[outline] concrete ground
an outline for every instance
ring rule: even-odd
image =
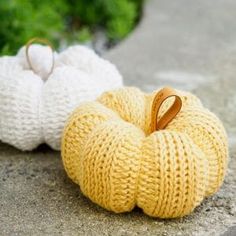
[[[92,203],[82,195],[78,187],[68,179],[63,169],[59,153],[55,152],[44,146],[33,152],[21,152],[5,144],[0,144],[0,235],[167,235],[219,235],[232,236],[236,234],[236,75],[236,2],[232,0],[200,0],[196,1],[182,0],[177,1],[163,0],[147,0],[143,20],[130,37],[104,56],[117,64],[124,76],[126,85],[138,86],[147,92],[161,86],[169,85],[186,90],[192,91],[202,99],[203,103],[219,116],[224,123],[229,136],[230,150],[230,163],[224,184],[217,194],[207,199],[191,215],[181,219],[169,220],[162,220],[150,218],[137,209],[130,213],[124,214],[115,214],[108,212]]]

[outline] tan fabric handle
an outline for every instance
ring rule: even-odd
[[[50,70],[48,74],[48,76],[53,72],[55,61],[54,55],[53,51],[54,51],[52,44],[46,39],[40,38],[33,38],[29,40],[26,44],[26,58],[28,63],[30,67],[30,69],[32,69],[36,74],[36,72],[32,65],[29,54],[29,50],[31,45],[35,43],[39,43],[44,44],[50,47],[50,48],[52,52],[52,65]]]
[[[168,87],[164,87],[166,88],[161,89],[156,95],[153,100],[152,106],[151,121],[151,126],[152,132],[159,130],[164,129],[168,124],[179,112],[182,106],[182,101],[180,97],[174,89]],[[165,113],[163,116],[158,118],[158,114],[161,107],[164,101],[170,97],[174,97],[175,99],[174,103],[171,106]]]

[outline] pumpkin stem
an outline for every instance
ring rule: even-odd
[[[182,101],[180,97],[175,90],[169,87],[166,87],[157,92],[154,98],[152,103],[151,118],[151,128],[152,132],[163,129],[172,121],[179,112],[181,109],[182,105]],[[175,99],[173,103],[165,113],[160,117],[158,114],[163,103],[165,101],[170,97],[174,97]]]
[[[34,38],[33,38],[29,40],[26,44],[26,57],[28,64],[31,70],[32,69],[36,74],[36,72],[32,65],[29,54],[29,50],[31,45],[36,42],[39,43],[47,45],[51,49],[52,53],[52,65],[50,70],[48,74],[48,76],[53,72],[55,61],[53,50],[54,50],[53,46],[47,39],[41,38],[36,38],[38,37]]]

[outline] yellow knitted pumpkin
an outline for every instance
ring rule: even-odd
[[[82,192],[94,202],[103,207],[116,213],[130,211],[136,206],[142,208],[145,213],[154,217],[167,218],[180,217],[190,213],[207,196],[216,192],[222,183],[227,165],[228,147],[226,134],[224,128],[218,118],[208,110],[204,108],[198,98],[189,93],[178,91],[171,94],[171,90],[167,88],[151,94],[146,94],[135,88],[125,88],[105,93],[96,101],[85,103],[77,108],[71,116],[66,125],[62,140],[62,156],[65,169],[68,175],[75,183],[79,184]],[[169,96],[164,96],[166,91]],[[180,111],[181,102],[182,107]]]

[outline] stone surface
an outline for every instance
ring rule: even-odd
[[[222,235],[225,236],[235,236],[236,234],[236,226],[234,226],[230,228]]]
[[[127,85],[139,86],[146,91],[150,91],[167,84],[184,90],[190,90],[199,96],[205,105],[218,115],[224,123],[229,135],[230,151],[230,160],[229,167],[225,181],[220,191],[215,195],[207,199],[191,215],[181,219],[167,220],[154,219],[145,215],[138,209],[126,214],[115,214],[108,212],[92,203],[82,195],[78,187],[69,180],[64,172],[59,153],[51,150],[47,146],[42,146],[33,152],[21,152],[5,144],[0,144],[0,235],[160,235],[224,235],[231,236],[235,235],[236,217],[236,122],[236,26],[235,22],[236,2],[232,0],[200,0],[196,1],[182,0],[177,1],[163,0],[149,0],[146,4],[143,20],[131,36],[117,47],[104,56],[116,63],[123,74]]]

